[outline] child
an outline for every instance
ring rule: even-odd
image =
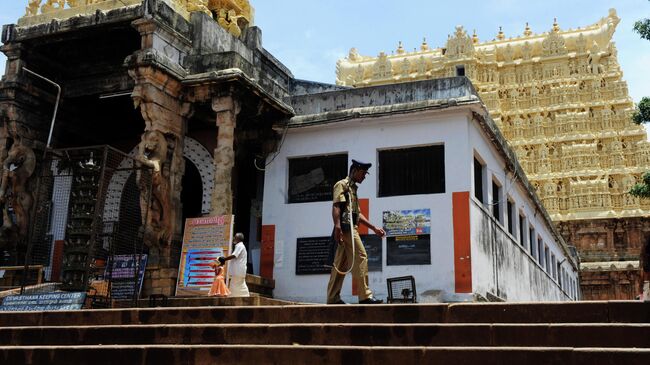
[[[225,297],[230,295],[230,291],[227,287],[225,283],[225,271],[223,266],[226,260],[222,257],[219,257],[218,259],[210,263],[210,267],[215,270],[215,278],[208,295],[211,296]]]

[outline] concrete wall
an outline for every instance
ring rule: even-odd
[[[295,275],[296,239],[303,237],[329,236],[332,229],[331,202],[287,204],[288,172],[288,159],[326,154],[347,153],[348,157],[373,163],[369,176],[359,188],[359,197],[370,199],[369,218],[374,224],[380,225],[383,210],[431,209],[431,265],[386,266],[386,244],[383,240],[383,271],[369,273],[370,284],[377,297],[384,298],[386,294],[386,278],[409,275],[415,276],[419,302],[434,301],[455,301],[472,299],[472,294],[455,294],[454,243],[452,197],[453,192],[469,192],[473,196],[473,154],[478,153],[485,162],[489,173],[499,177],[499,181],[505,184],[505,164],[473,118],[469,106],[440,110],[431,110],[374,118],[359,118],[330,124],[290,129],[279,153],[266,169],[264,198],[263,225],[276,225],[274,275],[276,286],[274,294],[277,298],[324,303],[329,275]],[[485,296],[489,293],[511,300],[558,300],[565,299],[557,286],[505,232],[490,229],[488,211],[478,207],[475,198],[470,197],[473,293]],[[442,143],[445,147],[445,193],[377,198],[377,150],[412,147]],[[548,225],[536,220],[532,202],[518,181],[510,181],[508,192],[520,210],[532,218],[538,232],[561,258],[559,247],[554,242]],[[351,278],[347,277],[342,292],[343,300],[355,303],[356,299],[351,296]]]

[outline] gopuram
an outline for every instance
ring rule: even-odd
[[[644,128],[634,124],[631,119],[634,109],[617,57],[617,51],[612,37],[620,20],[612,8],[608,16],[585,28],[562,30],[556,20],[548,32],[536,34],[527,25],[522,36],[509,38],[500,30],[494,40],[481,42],[475,32],[470,36],[461,26],[449,37],[444,48],[430,48],[425,39],[418,50],[409,53],[400,42],[396,51],[390,54],[382,52],[376,57],[363,56],[354,48],[350,50],[349,56],[337,63],[337,85],[360,87],[453,76],[466,76],[472,81],[495,121],[509,142],[549,213],[566,240],[577,247],[582,261],[582,283],[583,299],[633,299],[640,291],[638,272],[640,247],[650,236],[650,224],[647,219],[650,208],[650,201],[633,197],[627,193],[650,168],[650,147]]]
[[[294,112],[283,100],[289,93],[294,81],[291,72],[262,47],[260,30],[254,26],[254,11],[247,0],[28,0],[24,15],[17,23],[3,26],[1,49],[8,59],[5,73],[0,83],[0,164],[3,168],[0,197],[3,213],[0,247],[4,264],[22,264],[23,247],[33,216],[51,205],[35,195],[37,178],[46,168],[40,163],[51,137],[51,148],[63,149],[109,144],[149,169],[99,187],[115,198],[116,206],[130,206],[141,213],[144,232],[138,232],[150,256],[142,294],[172,295],[177,278],[178,260],[184,218],[236,214],[235,229],[246,233],[252,243],[258,239],[255,235],[261,222],[261,193],[265,158],[276,149],[287,120]],[[119,223],[122,213],[105,208],[103,213],[94,211],[95,203],[82,213],[89,196],[82,190],[72,192],[72,221],[68,221],[63,247],[63,273],[46,279],[82,288],[90,273],[67,275],[66,270],[74,270],[73,260],[90,267],[100,262],[72,250],[79,246],[93,244],[70,235],[84,227],[84,220],[99,216]],[[57,234],[47,221],[40,229],[52,229],[43,245],[46,266],[55,251],[54,242]],[[74,179],[73,186],[92,186],[97,190],[97,180],[81,176]],[[125,199],[127,188],[139,191],[139,199]],[[86,166],[93,167],[101,156],[91,154]],[[52,221],[58,220],[55,200]]]

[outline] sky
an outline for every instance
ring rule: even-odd
[[[608,14],[608,9],[615,7],[621,20],[614,37],[619,53],[619,60],[633,100],[637,102],[644,96],[650,96],[650,41],[642,40],[632,29],[635,20],[650,17],[650,0],[547,0],[543,1],[487,0],[442,1],[438,0],[415,0],[400,2],[381,0],[250,0],[255,9],[255,24],[262,29],[264,47],[289,68],[297,78],[330,83],[334,83],[336,61],[346,56],[350,48],[356,47],[361,55],[375,56],[381,51],[391,53],[401,40],[408,51],[420,46],[424,36],[431,47],[443,46],[449,34],[453,33],[456,25],[462,25],[470,32],[475,29],[481,40],[493,40],[501,25],[506,36],[521,35],[527,21],[534,32],[549,31],[556,16],[562,29],[582,27],[592,24]],[[2,0],[0,6],[0,24],[14,23],[24,13],[27,0]],[[5,57],[0,55],[0,74],[4,73]]]

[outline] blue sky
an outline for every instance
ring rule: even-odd
[[[335,79],[335,64],[337,59],[345,56],[351,47],[356,47],[363,55],[376,55],[381,51],[390,52],[397,48],[398,41],[403,41],[405,48],[412,50],[420,45],[424,36],[432,47],[442,46],[456,25],[462,25],[470,31],[475,28],[481,40],[492,40],[501,25],[507,37],[522,34],[527,21],[535,33],[550,30],[555,16],[563,29],[589,25],[608,14],[608,9],[614,7],[622,19],[614,36],[619,52],[619,59],[633,99],[638,102],[642,96],[650,96],[650,41],[641,40],[632,30],[633,22],[644,17],[650,17],[650,1],[646,0],[569,0],[523,1],[507,0],[455,1],[415,0],[401,2],[376,0],[251,0],[256,12],[256,24],[263,30],[263,46],[291,69],[297,78],[333,83]],[[14,23],[23,13],[27,0],[2,0],[0,6],[0,24]],[[0,73],[4,73],[4,57],[0,57]]]

